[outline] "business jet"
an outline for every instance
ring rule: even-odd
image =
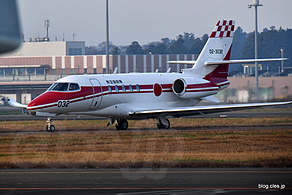
[[[44,116],[48,117],[46,129],[48,131],[55,132],[55,127],[50,119],[62,114],[69,115],[88,115],[99,116],[108,118],[108,125],[116,124],[116,130],[124,130],[128,129],[128,120],[133,120],[148,119],[152,118],[157,119],[157,127],[160,129],[166,129],[170,128],[169,117],[179,117],[191,115],[204,114],[229,111],[267,106],[274,106],[278,105],[291,104],[291,102],[235,104],[227,105],[195,106],[202,100],[208,100],[212,102],[221,102],[214,95],[229,86],[230,83],[227,78],[229,64],[254,62],[287,60],[286,58],[258,59],[230,60],[231,49],[235,25],[235,20],[220,20],[216,24],[214,29],[196,61],[170,61],[167,63],[172,63],[193,64],[192,68],[186,69],[182,69],[180,73],[171,73],[170,69],[164,73],[157,72],[153,73],[140,73],[118,74],[116,68],[113,74],[99,74],[77,75],[68,76],[60,79],[54,83],[43,93],[31,101],[28,105],[20,104],[12,99],[8,99],[9,104],[15,107],[26,108],[33,116]]]

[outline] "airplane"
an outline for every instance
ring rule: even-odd
[[[128,129],[128,120],[157,119],[157,127],[160,129],[166,129],[170,128],[169,117],[179,117],[202,114],[230,111],[268,106],[273,106],[291,104],[292,101],[286,102],[260,103],[236,104],[204,106],[195,106],[202,100],[208,100],[212,102],[221,102],[214,95],[220,91],[228,87],[230,83],[227,77],[229,64],[255,62],[288,60],[287,58],[257,59],[230,60],[231,49],[235,25],[235,20],[219,20],[216,24],[214,29],[196,61],[170,61],[167,63],[172,63],[193,64],[192,68],[186,69],[182,69],[180,73],[171,73],[169,68],[165,73],[156,72],[154,73],[127,73],[117,74],[117,69],[111,74],[99,74],[73,75],[62,78],[53,83],[46,91],[28,103],[28,105],[21,104],[12,99],[8,99],[8,103],[12,106],[27,109],[33,116],[48,116],[46,130],[53,133],[56,129],[51,120],[52,118],[62,114],[69,115],[90,115],[104,117],[108,118],[108,125],[115,124],[117,130],[124,130]]]

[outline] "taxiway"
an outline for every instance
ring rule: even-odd
[[[133,169],[127,168],[119,169],[4,169],[0,170],[0,193],[3,194],[62,194],[124,194],[208,194],[216,193],[237,194],[253,194],[257,193],[268,194],[291,194],[292,190],[292,168],[180,168],[159,168],[155,169],[147,168],[137,168]]]

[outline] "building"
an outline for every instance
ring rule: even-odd
[[[85,55],[85,41],[74,41],[67,42],[63,41],[61,42],[26,42],[18,49],[12,52],[0,56],[0,75],[3,80],[9,81],[13,78],[23,80],[19,77],[27,76],[34,77],[32,76],[49,75],[61,75],[84,74],[90,74],[105,73],[106,65],[106,55],[95,55],[91,56]],[[198,57],[195,54],[191,55],[110,55],[110,68],[112,72],[115,67],[118,67],[118,73],[141,72],[154,72],[157,68],[160,71],[165,71],[171,66],[172,71],[179,72],[182,68],[186,68],[186,65],[176,64],[169,65],[165,62],[169,60],[194,60]]]
[[[22,103],[27,103],[32,98],[44,91],[51,84],[58,79],[67,75],[82,74],[97,74],[106,72],[106,55],[85,55],[85,41],[81,41],[41,42],[37,42],[37,39],[31,39],[31,42],[24,42],[21,47],[14,51],[0,56],[0,95],[13,98]],[[166,72],[170,67],[172,72],[180,72],[182,68],[187,68],[187,65],[177,64],[168,64],[167,60],[195,60],[198,55],[152,55],[146,54],[148,55],[110,55],[109,57],[110,71],[113,72],[114,68],[118,67],[118,73],[143,72],[154,72],[157,70],[160,72]]]
[[[30,42],[23,42],[19,48],[11,52],[7,53],[1,55],[1,57],[35,57],[54,56],[64,56],[81,55],[85,55],[85,42],[83,41],[69,41],[47,42],[40,42],[32,41]]]

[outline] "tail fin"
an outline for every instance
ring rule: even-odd
[[[183,72],[189,74],[194,74],[198,75],[207,80],[211,81],[211,82],[220,86],[220,89],[228,86],[229,82],[227,79],[228,73],[228,68],[229,64],[242,63],[262,62],[273,61],[277,61],[288,60],[288,58],[279,58],[257,59],[248,59],[230,60],[231,49],[235,27],[235,20],[221,20],[217,22],[217,23],[208,40],[196,61],[168,61],[168,63],[189,64],[194,64],[191,69],[183,69]]]
[[[208,80],[212,80],[212,78],[221,79],[226,79],[228,75],[228,64],[214,65],[204,65],[208,62],[217,61],[230,60],[231,49],[233,38],[234,31],[235,27],[235,20],[219,20],[217,23],[208,40],[201,52],[192,69],[198,74],[204,77]]]

